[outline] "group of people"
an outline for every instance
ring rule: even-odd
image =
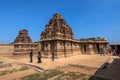
[[[108,52],[112,55],[116,55],[116,56],[120,55],[120,50],[118,49],[111,49],[113,50],[109,49]]]
[[[42,57],[41,51],[39,51],[37,57],[37,61],[38,59],[37,63],[42,63],[41,59]],[[33,50],[31,50],[30,55],[30,61],[32,64],[33,60]],[[52,61],[54,61],[54,52],[52,52]]]
[[[114,55],[119,55],[120,53],[120,51],[118,50],[113,49],[109,49],[105,50],[101,48],[100,51],[100,55],[102,55],[109,54],[113,56]]]
[[[42,56],[40,51],[39,51],[37,56],[38,60],[37,63],[41,63],[42,62],[41,59]],[[33,50],[31,50],[30,55],[30,62],[33,62]]]
[[[100,55],[105,55],[105,53],[104,49],[101,48],[100,51]]]

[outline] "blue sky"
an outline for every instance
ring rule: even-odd
[[[94,37],[102,37],[107,38],[109,42],[115,42],[120,43],[120,0],[0,0],[0,43],[10,43],[14,41],[14,40],[17,36],[19,31],[23,29],[27,29],[29,31],[29,35],[31,38],[33,42],[39,40],[41,32],[44,31],[46,25],[55,13],[60,13],[68,24],[71,26],[74,34],[74,38],[76,39]]]

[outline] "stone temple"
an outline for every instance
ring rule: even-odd
[[[17,37],[16,38],[13,43],[14,47],[14,53],[12,54],[16,54],[29,53],[31,50],[31,48],[34,52],[38,51],[38,50],[37,46],[38,48],[38,43],[37,42],[35,43],[34,41],[34,44],[28,34],[28,31],[24,29],[20,31],[19,32],[19,33]]]
[[[6,51],[7,46],[8,47],[10,51],[8,52],[15,54],[26,54],[30,53],[31,49],[33,50],[33,53],[38,53],[38,51],[41,51],[43,57],[49,58],[53,55],[56,57],[54,58],[65,57],[66,57],[78,54],[90,54],[90,55],[94,54],[98,54],[100,52],[100,48],[106,49],[106,44],[107,46],[108,42],[106,39],[102,38],[94,38],[82,39],[78,40],[74,39],[74,35],[72,31],[72,29],[66,22],[62,17],[60,14],[57,13],[53,15],[53,16],[45,27],[45,30],[41,32],[40,40],[36,42],[32,42],[32,40],[29,36],[28,31],[25,29],[19,31],[18,35],[15,40],[14,40],[12,44],[6,45],[2,45],[1,43],[0,47],[1,51]]]
[[[60,57],[64,57],[71,56],[75,54],[98,54],[100,50],[100,48],[102,48],[106,49],[106,47],[107,43],[108,43],[106,39],[102,38],[92,38],[77,40],[74,39],[74,35],[72,31],[72,29],[66,22],[62,17],[60,14],[54,14],[53,17],[45,27],[45,29],[41,34],[41,38],[38,42],[39,50],[40,51],[42,52],[43,56],[47,57],[51,57],[53,53],[56,58]]]

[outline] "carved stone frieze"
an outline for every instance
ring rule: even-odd
[[[41,39],[54,39],[52,38],[56,39],[54,38],[68,39],[74,39],[74,36],[71,28],[65,21],[60,14],[57,13],[53,15],[53,17],[46,26],[45,29],[45,31],[41,33]]]
[[[28,31],[24,29],[20,31],[19,32],[19,33],[17,37],[16,38],[13,43],[31,43],[31,39],[28,35]]]

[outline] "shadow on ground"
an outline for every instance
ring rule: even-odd
[[[105,63],[96,71],[94,75],[89,78],[88,80],[120,80],[120,59],[112,59],[110,60]]]

